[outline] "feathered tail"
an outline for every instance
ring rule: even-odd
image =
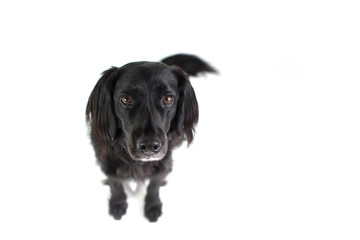
[[[198,57],[194,55],[184,54],[177,54],[165,58],[160,61],[170,66],[175,66],[179,67],[186,73],[191,76],[196,76],[200,73],[207,73],[205,72],[213,73],[217,73],[217,70],[211,66],[206,62]]]

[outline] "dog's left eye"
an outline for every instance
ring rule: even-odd
[[[124,105],[128,106],[132,106],[133,104],[133,102],[130,96],[123,96],[121,97],[121,101]]]
[[[162,100],[162,103],[165,105],[169,105],[173,103],[174,99],[174,97],[169,95],[165,96],[164,96]]]

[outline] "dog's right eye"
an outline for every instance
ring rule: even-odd
[[[133,102],[130,96],[123,96],[121,97],[121,101],[124,105],[128,106],[132,106],[133,104]]]

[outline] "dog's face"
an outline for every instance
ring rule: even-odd
[[[87,120],[91,127],[91,138],[99,159],[106,162],[115,155],[122,155],[125,150],[134,161],[155,161],[162,160],[167,154],[171,138],[176,134],[178,140],[187,140],[189,144],[193,138],[194,128],[198,120],[198,106],[194,91],[187,76],[180,69],[157,62],[134,62],[119,68],[114,67],[105,71],[91,93],[86,110]],[[116,153],[118,148],[114,144],[119,145],[122,150]]]
[[[174,74],[174,70],[164,64],[156,63],[143,62],[141,63],[132,63],[124,66],[115,86],[115,90],[113,96],[114,106],[116,117],[123,132],[123,140],[129,154],[134,160],[143,161],[155,161],[163,159],[167,152],[168,148],[168,134],[172,121],[175,117],[179,95],[178,80]]]

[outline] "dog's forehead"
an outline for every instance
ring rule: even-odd
[[[163,88],[170,87],[177,88],[177,80],[173,73],[173,69],[166,65],[158,62],[136,62],[125,65],[120,69],[121,73],[117,83],[116,88],[117,89],[125,90],[130,88],[135,89],[146,87],[149,88]]]

